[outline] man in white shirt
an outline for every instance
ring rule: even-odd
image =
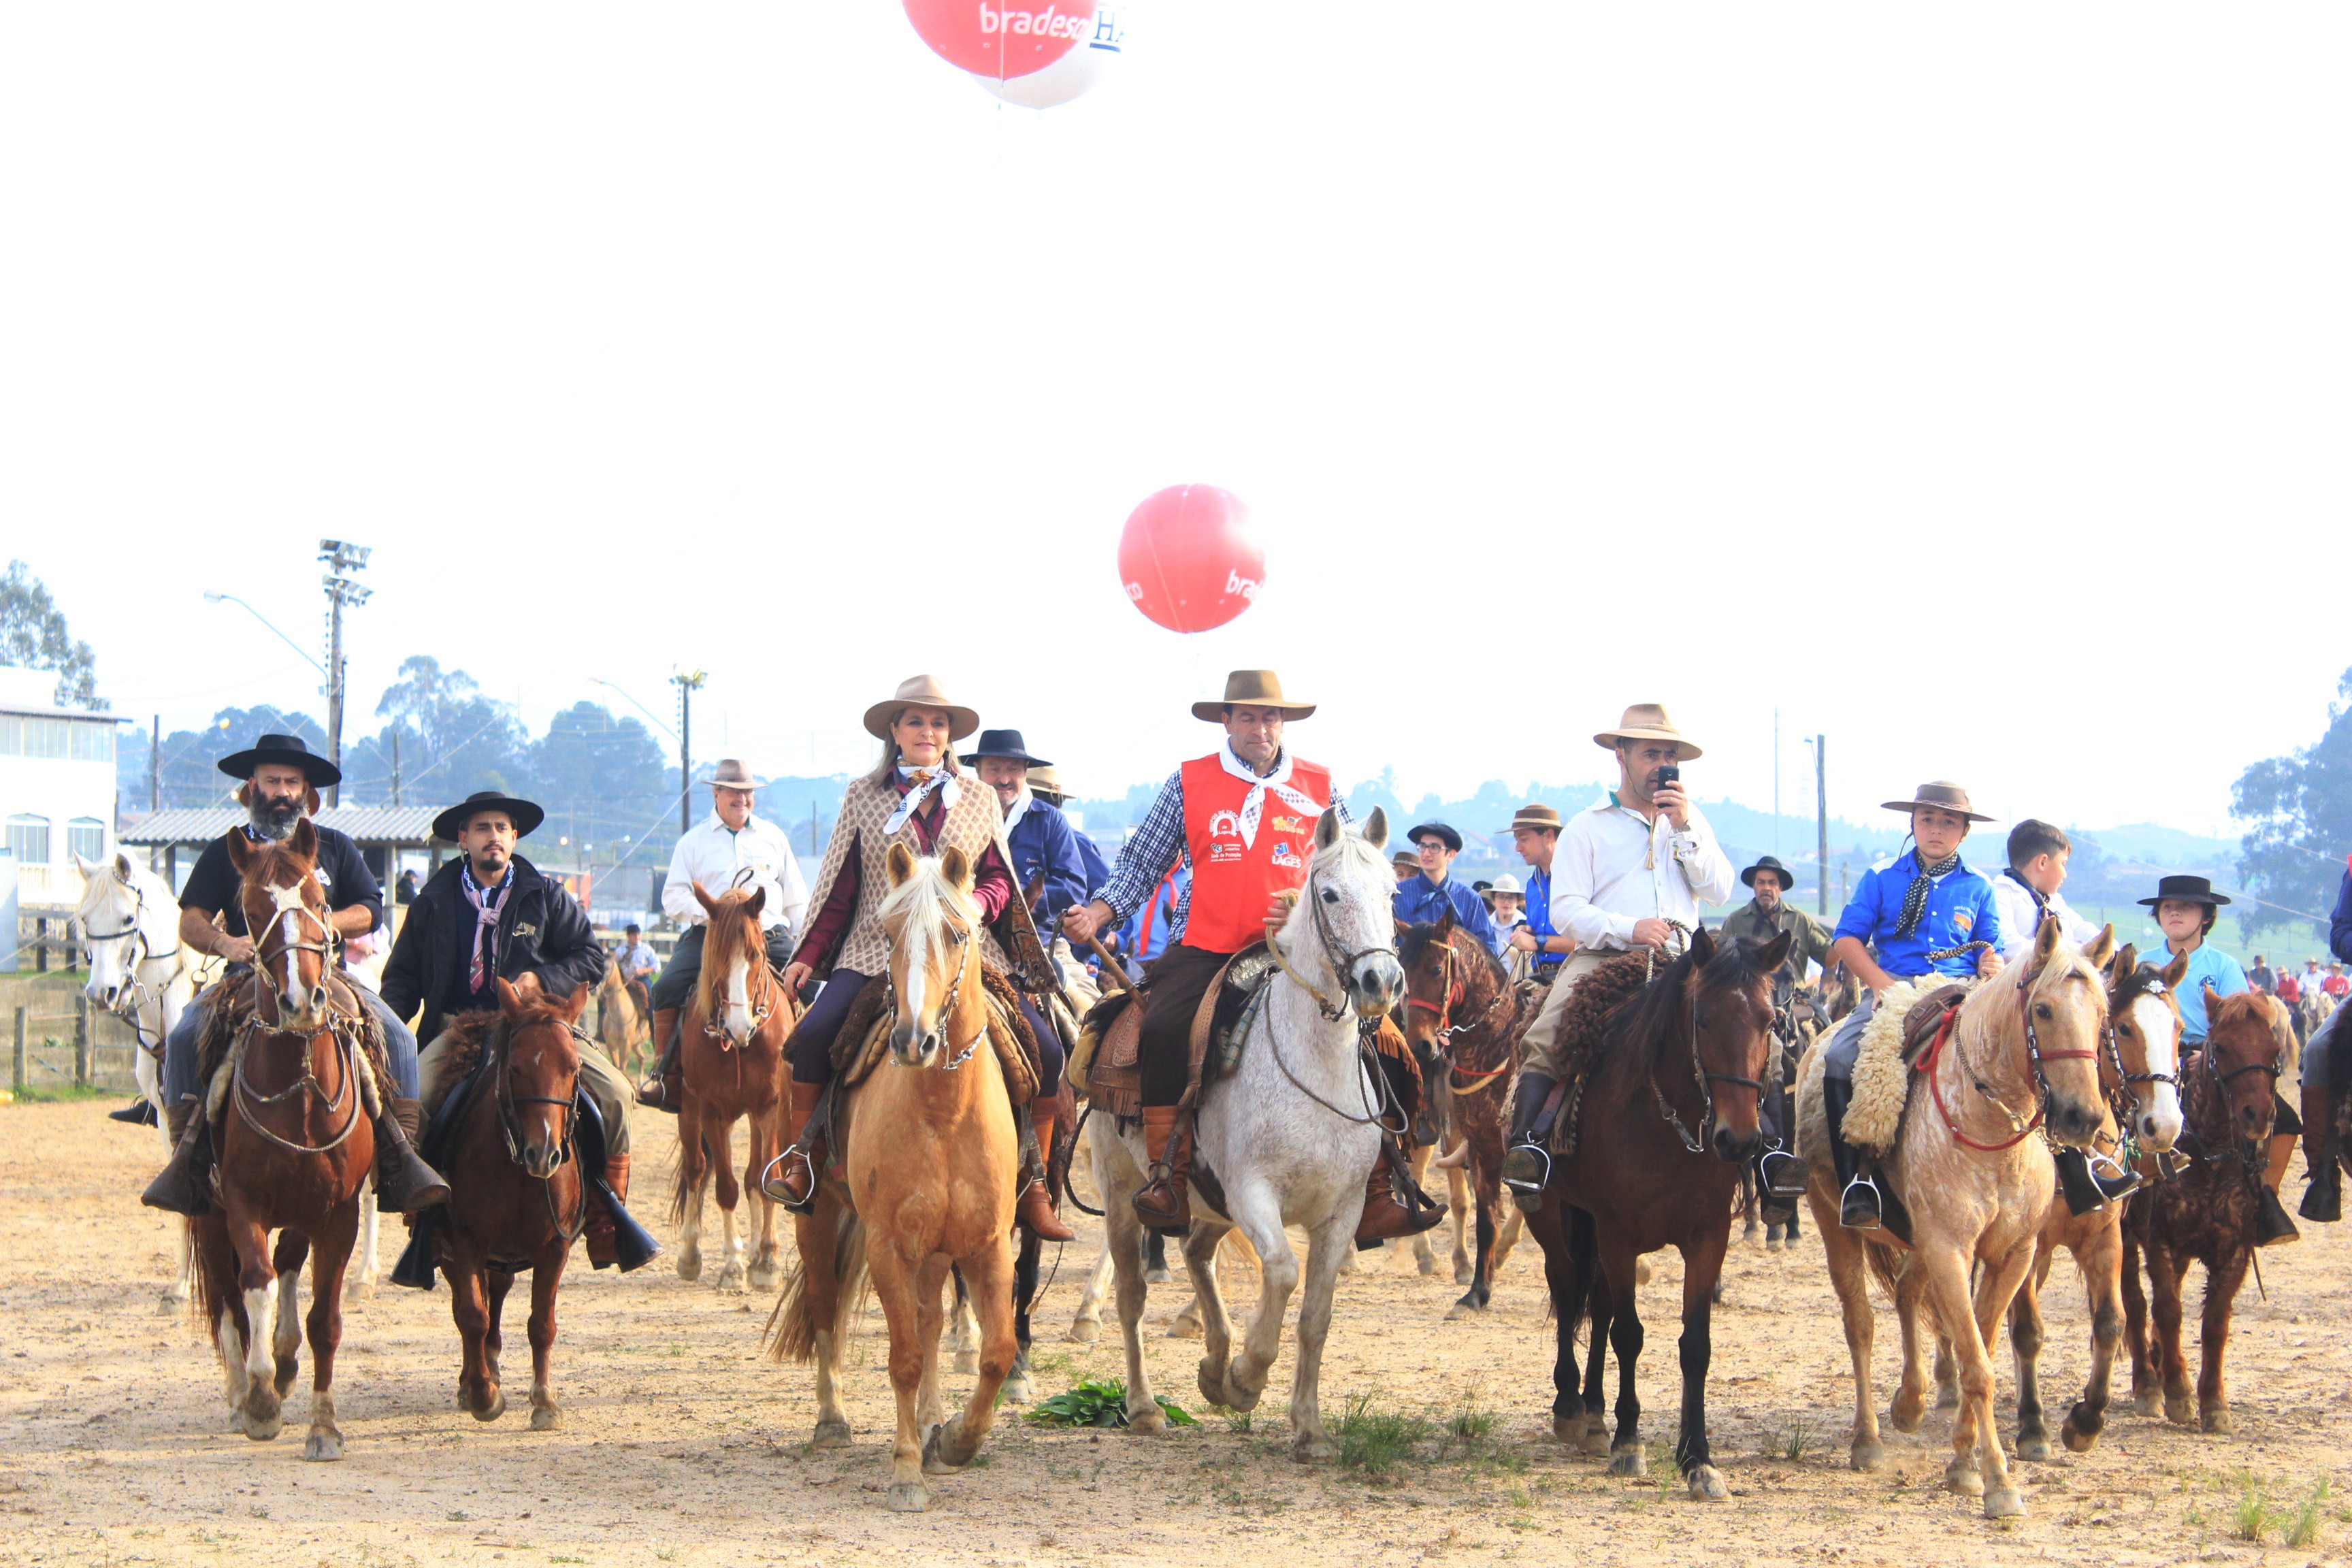
[[[1595,735],[1595,743],[1616,753],[1622,778],[1617,789],[1570,821],[1560,835],[1550,866],[1553,926],[1577,944],[1550,987],[1541,1011],[1526,1034],[1511,1140],[1500,1174],[1523,1209],[1538,1207],[1550,1166],[1546,1145],[1560,1097],[1561,1068],[1556,1057],[1561,1012],[1581,977],[1612,958],[1647,947],[1671,956],[1699,926],[1698,905],[1727,902],[1737,883],[1733,868],[1680,782],[1680,763],[1699,758],[1702,751],[1679,733],[1660,704],[1637,704],[1627,709],[1619,727]]]
[[[663,912],[688,928],[674,947],[670,961],[652,988],[654,1038],[663,1046],[656,1072],[638,1087],[639,1102],[675,1114],[682,1093],[678,1068],[677,1018],[698,977],[708,917],[692,892],[697,884],[714,898],[740,885],[764,893],[761,913],[769,961],[780,972],[791,962],[795,936],[808,900],[806,887],[784,829],[754,816],[755,792],[761,784],[740,760],[722,759],[709,782],[713,795],[713,811],[677,840],[662,894]]]
[[[1992,881],[2005,961],[2016,962],[2032,946],[2043,916],[2059,921],[2062,935],[2077,946],[2086,946],[2098,936],[2100,928],[2079,916],[2060,895],[2071,853],[2071,841],[2062,828],[2036,819],[2024,819],[2012,829],[2007,840],[2008,868]]]

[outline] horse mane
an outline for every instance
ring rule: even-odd
[[[1680,1044],[1679,1023],[1688,1010],[1684,992],[1695,975],[1701,991],[1738,990],[1770,977],[1771,973],[1757,960],[1765,944],[1749,940],[1717,936],[1712,956],[1702,970],[1687,950],[1664,967],[1656,984],[1640,989],[1624,1000],[1606,1023],[1611,1038],[1628,1039],[1643,1053],[1643,1066],[1656,1068],[1671,1045]]]
[[[748,944],[741,932],[753,922],[740,912],[751,895],[748,889],[738,888],[720,895],[708,922],[700,970],[697,980],[696,1001],[705,1020],[719,1018],[728,1005],[725,992],[727,971],[747,944],[758,956],[756,962],[765,963],[764,949],[754,943]]]
[[[1561,1007],[1558,1037],[1559,1060],[1569,1078],[1581,1078],[1599,1064],[1618,1014],[1643,991],[1651,961],[1642,952],[1629,952],[1605,962],[1580,979]]]
[[[2260,993],[2250,990],[2208,1000],[2208,1038],[2223,1026],[2249,1021],[2271,1032],[2280,1047],[2279,1065],[2281,1077],[2290,1077],[2299,1072],[2299,1050],[2291,1024],[2271,1011],[2274,1000]]]
[[[940,869],[936,858],[919,858],[915,872],[886,894],[877,910],[877,917],[886,920],[902,917],[937,922],[943,912],[967,923],[978,920],[980,911],[966,892],[949,881]]]
[[[1436,940],[1437,925],[1432,921],[1412,926],[1399,937],[1399,959],[1408,973]],[[1498,986],[1507,984],[1507,974],[1500,962],[1486,945],[1474,938],[1471,945],[1485,961],[1486,970]]]

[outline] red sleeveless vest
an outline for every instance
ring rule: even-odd
[[[1188,921],[1182,942],[1190,947],[1220,953],[1234,952],[1263,936],[1265,908],[1276,893],[1299,889],[1305,880],[1318,815],[1307,816],[1269,790],[1264,798],[1254,842],[1244,843],[1240,824],[1240,812],[1254,785],[1226,771],[1218,754],[1186,762],[1181,768],[1187,846],[1193,869]],[[1332,794],[1327,768],[1294,758],[1288,785],[1327,810]]]

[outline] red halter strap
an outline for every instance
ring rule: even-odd
[[[1990,1152],[2003,1152],[2015,1146],[2042,1126],[2044,1108],[2039,1104],[2032,1121],[2009,1140],[1996,1143],[1979,1142],[1964,1133],[1945,1101],[1935,1076],[1944,1047],[1955,1030],[1959,1010],[1956,1007],[1948,1009],[1930,1045],[1916,1067],[1940,1117],[1955,1142],[1970,1150]]]

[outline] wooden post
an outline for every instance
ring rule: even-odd
[[[13,1061],[12,1086],[16,1094],[22,1095],[27,1088],[27,1037],[28,1009],[21,1005],[14,1009],[13,1030]]]
[[[90,1080],[91,1031],[90,1002],[86,994],[77,993],[74,1045],[75,1075],[74,1082],[77,1089],[88,1089]]]
[[[45,918],[37,918],[35,924],[35,953],[37,973],[46,973],[48,968],[48,921]]]

